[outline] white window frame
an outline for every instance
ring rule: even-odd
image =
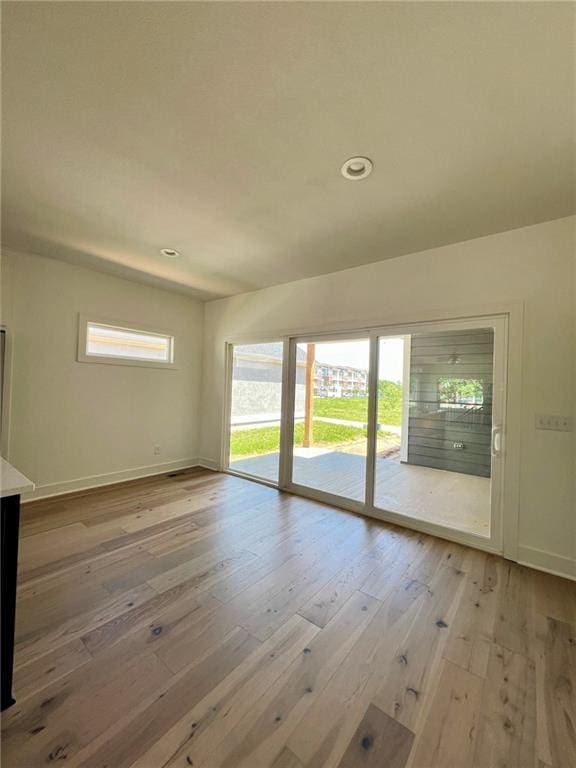
[[[410,409],[410,384],[411,362],[411,335],[402,336],[404,340],[403,361],[403,378],[402,382],[403,390],[402,413],[401,426],[401,439],[400,458],[401,462],[407,462],[408,458],[409,411]]]
[[[115,365],[137,367],[168,369],[177,369],[175,358],[175,336],[173,332],[168,330],[144,325],[140,323],[101,317],[93,315],[84,315],[79,315],[78,332],[77,361],[82,363]],[[112,328],[161,337],[170,339],[171,361],[162,361],[114,356],[88,354],[87,349],[88,323],[107,326]]]

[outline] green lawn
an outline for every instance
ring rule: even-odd
[[[316,398],[314,400],[314,415],[317,416],[367,422],[368,398],[355,397],[337,398]],[[392,396],[379,396],[378,409],[378,423],[400,426],[402,415],[402,403],[401,390],[398,394],[393,389]],[[380,384],[391,384],[391,382],[380,382]]]
[[[280,427],[264,427],[263,428],[239,430],[231,433],[231,458],[263,454],[279,450]],[[314,446],[318,446],[350,442],[366,436],[366,430],[359,428],[323,422],[315,421],[313,427],[313,434]],[[304,429],[303,423],[297,423],[295,427],[295,446],[302,446]]]
[[[279,450],[280,427],[262,427],[262,428],[238,430],[231,433],[231,459],[270,453]],[[367,422],[368,398],[357,397],[339,398],[316,398],[314,400],[314,416],[362,422]],[[317,446],[350,443],[357,441],[366,436],[366,430],[358,427],[335,424],[314,420],[313,437],[313,445]],[[402,385],[389,381],[379,381],[378,423],[400,426],[402,411]],[[295,425],[295,446],[302,446],[304,427],[303,422]],[[398,442],[398,437],[387,433],[379,433],[379,439],[390,438],[391,443]]]
[[[355,397],[339,398],[322,398],[314,397],[314,416],[319,416],[347,420],[367,422],[368,398]]]

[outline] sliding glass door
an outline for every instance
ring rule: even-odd
[[[284,344],[281,340],[265,343],[230,345],[229,374],[230,402],[228,430],[229,434],[228,468],[236,472],[277,484],[279,479],[280,445],[280,431],[282,416],[282,397],[284,354]]]
[[[499,452],[503,383],[495,355],[497,327],[474,327],[422,329],[399,338],[378,336],[378,440],[375,455],[374,508],[383,510],[490,539],[492,527],[492,501],[499,486],[500,469]]]
[[[503,471],[502,445],[505,422],[506,319],[502,317],[481,318],[386,327],[358,333],[297,337],[261,344],[231,346],[230,372],[229,469],[269,482],[288,490],[379,517],[457,538],[468,543],[483,543],[491,549],[502,549],[501,494]]]
[[[366,479],[368,408],[368,380],[370,345],[369,338],[318,338],[296,339],[293,348],[292,428],[290,449],[291,469],[291,485],[364,503]]]

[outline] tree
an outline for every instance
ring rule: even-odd
[[[478,379],[448,378],[438,378],[438,398],[440,402],[449,403],[459,403],[482,404],[484,399],[484,386],[482,381]]]

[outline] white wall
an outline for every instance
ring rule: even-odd
[[[2,257],[2,320],[12,338],[11,400],[9,442],[6,457],[37,484],[36,497],[186,466],[196,462],[201,368],[203,305],[187,297],[54,260],[25,255],[7,255]],[[78,313],[173,331],[177,370],[76,362]],[[161,455],[154,455],[154,443],[161,447]]]
[[[6,456],[37,483],[39,496],[193,464],[199,456],[216,465],[220,458],[224,384],[224,343],[230,337],[278,334],[329,326],[375,324],[462,309],[463,315],[471,307],[522,302],[525,308],[522,365],[520,504],[518,536],[520,560],[576,576],[576,434],[534,430],[535,413],[576,415],[576,216],[551,222],[213,302],[203,306],[185,296],[142,285],[69,264],[25,255],[7,255],[2,260],[2,317],[13,337],[10,446]],[[76,362],[77,325],[79,313],[174,329],[179,370],[163,370]],[[153,455],[153,444],[162,446],[161,456]],[[198,442],[200,411],[203,431]]]
[[[576,442],[575,434],[535,430],[535,413],[576,415],[576,352],[575,239],[576,217],[572,217],[258,291],[208,303],[205,313],[202,432],[200,454],[208,463],[217,464],[220,458],[224,393],[224,341],[243,334],[257,336],[330,326],[376,324],[434,313],[441,319],[444,310],[462,309],[463,314],[478,306],[521,302],[524,306],[524,339],[522,361],[522,397],[519,424],[521,450],[519,522],[519,560],[576,576],[576,489],[574,481]]]

